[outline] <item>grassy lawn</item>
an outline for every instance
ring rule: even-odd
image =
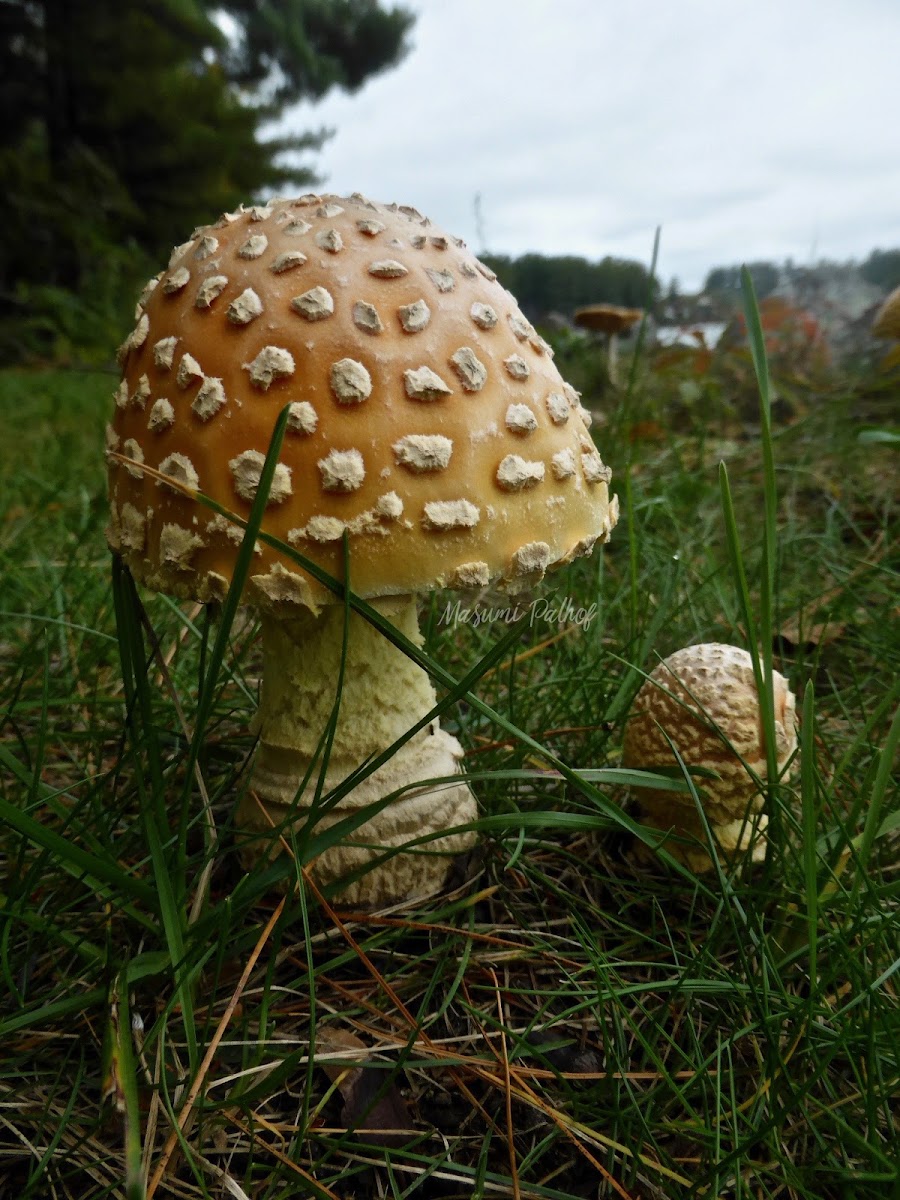
[[[610,545],[548,581],[517,625],[443,621],[450,595],[436,595],[422,610],[427,655],[458,680],[478,667],[469,698],[447,708],[442,724],[462,739],[482,812],[481,846],[442,895],[416,909],[356,914],[303,885],[282,899],[265,876],[244,875],[233,847],[233,807],[247,780],[260,660],[252,620],[241,613],[221,639],[218,614],[111,583],[102,446],[116,376],[101,372],[6,371],[0,377],[0,849],[4,863],[0,897],[0,1197],[384,1197],[879,1198],[900,1189],[900,1004],[900,799],[891,770],[897,742],[897,449],[884,435],[900,394],[898,375],[803,377],[776,363],[772,439],[762,437],[750,359],[735,351],[727,371],[698,372],[692,359],[641,362],[630,396],[597,397],[598,359],[581,344],[561,339],[556,357],[589,406],[604,412],[594,429],[624,506]],[[645,673],[676,648],[706,640],[751,646],[756,637],[799,697],[801,755],[790,777],[770,786],[767,861],[697,878],[635,849],[632,802],[617,776],[625,716]],[[123,675],[115,608],[120,604],[128,669]],[[365,1111],[375,1132],[345,1130]],[[571,616],[597,604],[589,623]]]

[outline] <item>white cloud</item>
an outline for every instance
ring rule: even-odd
[[[698,285],[710,266],[756,258],[863,257],[872,247],[900,245],[900,74],[896,66],[900,13],[896,0],[702,0],[643,0],[630,5],[602,0],[405,0],[418,14],[411,53],[399,68],[373,79],[355,96],[334,95],[318,106],[301,105],[289,117],[292,130],[327,124],[338,131],[316,162],[330,189],[411,204],[479,247],[473,198],[480,193],[488,248],[500,252],[576,253],[597,259],[609,253],[649,260],[656,225],[662,225],[661,275]]]

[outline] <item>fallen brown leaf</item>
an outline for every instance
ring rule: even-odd
[[[551,1030],[532,1031],[525,1039],[528,1045],[539,1057],[557,1071],[568,1074],[596,1074],[602,1071],[602,1061],[600,1055],[590,1047],[581,1047],[573,1040],[555,1033]]]
[[[348,1062],[321,1062],[320,1067],[336,1085],[344,1102],[341,1115],[342,1123],[360,1139],[369,1143],[390,1147],[404,1146],[410,1139],[413,1124],[405,1101],[394,1081],[385,1088],[385,1071],[358,1065],[372,1058],[372,1052],[353,1032],[333,1026],[318,1028],[316,1039],[316,1058],[344,1054]]]
[[[775,649],[786,653],[801,647],[808,652],[818,647],[827,645],[839,640],[846,631],[846,623],[827,619],[815,622],[799,614],[784,622],[774,635]]]

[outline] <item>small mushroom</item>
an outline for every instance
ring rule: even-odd
[[[678,765],[668,739],[674,744],[686,766],[715,771],[716,777],[697,777],[695,781],[712,834],[724,862],[749,854],[753,862],[764,858],[766,823],[761,790],[767,771],[762,717],[750,653],[735,646],[712,643],[681,648],[658,665],[639,690],[626,726],[622,760],[624,766],[650,770]],[[697,845],[673,841],[665,846],[673,856],[697,872],[713,868],[702,820],[691,795],[643,788],[637,793],[643,821],[659,829],[697,840]],[[796,748],[795,698],[782,674],[773,672],[776,749],[779,772],[783,771]]]
[[[888,368],[900,363],[900,286],[887,296],[876,314],[872,327],[873,336],[894,342],[884,358],[884,366]]]
[[[900,340],[900,286],[889,294],[880,307],[873,322],[872,331],[875,336],[893,340]]]
[[[618,335],[629,331],[643,316],[642,310],[627,308],[610,304],[595,304],[577,309],[573,317],[574,323],[580,327],[605,335],[607,339],[607,370],[610,383],[617,385],[618,366],[617,359],[618,354],[617,341]]]
[[[412,210],[325,195],[306,205],[299,225],[296,202],[281,199],[196,232],[217,239],[215,258],[198,260],[188,247],[175,253],[172,272],[222,272],[217,302],[198,310],[195,288],[156,288],[146,301],[144,336],[130,340],[122,363],[128,397],[146,375],[154,420],[133,403],[116,406],[110,455],[111,543],[139,582],[156,590],[204,602],[222,598],[233,576],[241,529],[200,503],[198,491],[245,520],[257,494],[270,436],[284,407],[290,416],[264,515],[263,530],[341,581],[347,541],[351,588],[418,645],[416,597],[440,586],[525,588],[608,538],[618,509],[574,398],[543,348],[516,333],[526,324],[514,300],[454,239],[445,239]],[[463,749],[434,719],[323,814],[318,800],[422,721],[437,701],[428,675],[361,616],[351,613],[345,651],[344,608],[333,593],[288,555],[260,539],[242,599],[259,610],[263,657],[261,696],[254,727],[260,739],[251,781],[236,817],[247,867],[282,851],[274,831],[330,826],[400,790],[401,794],[316,859],[311,868],[320,883],[339,882],[391,849],[423,836],[432,838],[342,885],[341,900],[369,906],[435,890],[474,835],[451,830],[476,819],[476,802],[459,769]],[[339,714],[320,794],[321,737],[330,720],[342,661],[344,670]],[[140,538],[121,536],[125,513],[143,518]]]

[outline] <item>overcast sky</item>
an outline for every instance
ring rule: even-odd
[[[417,14],[410,52],[399,67],[373,79],[356,95],[334,94],[318,105],[291,110],[290,128],[301,130],[324,124],[337,130],[315,163],[332,192],[363,191],[378,200],[411,204],[479,251],[623,256],[649,263],[655,227],[662,226],[659,276],[678,279],[684,289],[699,286],[711,266],[763,258],[804,263],[821,258],[864,258],[872,248],[900,247],[900,0],[428,0],[401,0]],[[476,219],[476,195],[481,196],[481,226]]]

